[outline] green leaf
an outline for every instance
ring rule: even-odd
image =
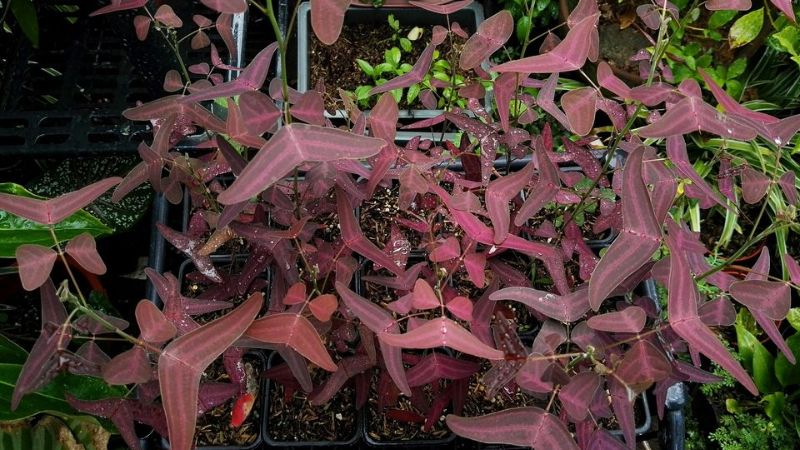
[[[777,43],[782,50],[793,56],[800,56],[800,27],[791,25],[789,25],[770,36],[770,40]]]
[[[734,79],[728,79],[725,84],[726,90],[731,97],[736,98],[740,98],[744,87],[742,82],[738,80]]]
[[[782,422],[783,418],[783,414],[785,407],[785,396],[783,392],[776,392],[765,396],[761,399],[765,403],[764,410],[768,417],[775,422]]]
[[[763,25],[764,17],[764,8],[762,7],[739,18],[732,26],[729,32],[729,42],[731,48],[736,48],[747,44],[757,37],[760,32]]]
[[[707,26],[710,30],[715,30],[723,26],[732,20],[738,13],[737,11],[729,10],[720,10],[713,13],[709,19]]]
[[[0,360],[7,363],[24,364],[29,354],[21,347],[0,333]]]
[[[0,210],[0,258],[14,258],[17,247],[23,244],[37,244],[49,247],[53,246],[53,240],[48,227]],[[110,234],[113,230],[102,223],[95,217],[84,210],[80,210],[54,226],[56,236],[59,242],[64,242],[84,232],[88,232],[94,236]],[[26,197],[43,198],[33,194],[21,186],[14,183],[0,183],[0,192]]]
[[[398,74],[404,74],[410,72],[413,68],[413,66],[407,63],[402,63],[397,70]]]
[[[800,384],[800,363],[794,365],[789,362],[783,353],[779,353],[775,361],[775,375],[781,385],[785,387],[791,385]],[[796,359],[800,359],[800,334],[796,333],[787,339],[787,345],[795,356]]]
[[[523,15],[517,20],[515,30],[517,39],[521,42],[525,42],[526,36],[530,35],[531,26],[531,22],[527,16]]]
[[[401,57],[401,53],[400,49],[396,47],[392,47],[391,49],[385,51],[385,55],[384,53],[386,63],[391,64],[392,68],[396,68],[400,63]]]
[[[406,96],[406,102],[409,106],[413,104],[417,98],[421,90],[420,84],[412,84],[408,89]]]
[[[356,100],[359,101],[365,100],[369,98],[369,93],[372,88],[371,86],[360,86],[355,89]]]
[[[401,102],[403,94],[403,90],[401,89],[397,89],[390,91],[396,102],[399,103]]]
[[[371,64],[370,64],[366,61],[362,59],[356,59],[356,62],[359,67],[362,71],[363,72],[370,77],[374,77],[375,70]]]
[[[388,17],[388,23],[391,28],[396,31],[399,31],[400,25],[399,20],[396,19],[392,13]]]
[[[776,382],[774,368],[775,364],[775,360],[773,356],[761,343],[757,341],[754,347],[753,360],[753,380],[761,393],[770,393],[778,390],[778,386]]]
[[[383,62],[385,63],[381,63],[374,67],[374,73],[373,77],[376,78],[380,77],[383,74],[388,72],[391,73],[394,71],[395,67],[388,63]]]
[[[81,399],[94,400],[111,397],[123,397],[127,391],[123,386],[112,387],[99,378],[63,373],[58,375],[52,382],[38,390],[24,396],[18,408],[14,411],[9,410],[12,393],[22,367],[22,364],[0,363],[0,421],[18,420],[42,413],[47,413],[62,417],[78,414],[63,398],[66,391]]]
[[[10,2],[10,9],[23,33],[31,43],[34,48],[39,48],[39,27],[37,15],[35,7],[31,0],[14,0]]]
[[[787,320],[789,323],[795,330],[800,331],[800,308],[791,308],[787,316]]]
[[[684,47],[683,52],[686,56],[696,56],[701,52],[702,48],[700,44],[695,42],[691,42],[693,43],[688,44]]]
[[[412,51],[412,45],[411,41],[407,38],[400,38],[399,42],[401,47],[403,51],[408,52]]]
[[[728,71],[727,78],[730,80],[738,77],[743,74],[747,66],[747,62],[745,58],[738,58],[729,66]]]

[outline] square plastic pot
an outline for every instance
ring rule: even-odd
[[[356,24],[371,24],[386,23],[390,13],[404,25],[431,27],[435,25],[447,26],[447,16],[432,13],[416,8],[402,8],[392,7],[370,8],[350,7],[347,12],[344,21],[345,25]],[[310,37],[313,32],[310,21],[310,2],[304,2],[299,6],[297,20],[298,31],[297,60],[297,68],[298,90],[303,93],[311,87],[309,51],[310,45]],[[483,8],[480,3],[474,2],[467,7],[448,16],[451,23],[457,22],[473,33],[484,19]],[[399,111],[399,118],[404,119],[421,119],[434,117],[442,114],[443,110],[415,109],[405,109]],[[334,115],[325,114],[330,118],[346,119],[348,114],[343,110],[338,110]],[[491,96],[487,94],[484,101],[487,108],[491,106]],[[326,80],[329,84],[333,80]]]

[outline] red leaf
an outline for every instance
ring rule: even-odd
[[[579,319],[590,310],[586,289],[579,289],[565,296],[523,287],[509,287],[500,290],[490,295],[489,299],[494,301],[505,300],[510,300],[522,303],[545,315],[561,322],[570,323]]]
[[[376,155],[385,144],[384,140],[355,135],[342,130],[297,123],[282,127],[258,153],[229,188],[217,196],[221,204],[232,204],[244,201],[264,190],[288,174],[296,167],[305,162],[328,162],[346,159],[360,159]]]
[[[508,206],[508,202],[518,195],[521,190],[525,187],[532,178],[534,168],[532,160],[523,169],[505,176],[500,177],[489,183],[485,193],[486,208],[494,229],[494,244],[500,244],[505,240],[509,233],[510,221],[510,211]]]
[[[615,374],[629,386],[648,385],[665,379],[672,374],[672,367],[663,352],[658,349],[650,342],[641,340],[636,342],[626,353]]]
[[[790,170],[784,173],[780,178],[778,182],[786,198],[787,202],[791,205],[797,205],[800,200],[798,197],[798,192],[796,185],[796,176],[794,172]]]
[[[459,66],[465,70],[471,69],[479,65],[488,57],[503,46],[512,34],[514,27],[514,20],[512,14],[506,10],[502,10],[480,24],[475,34],[468,39],[463,48],[459,61]]]
[[[768,318],[772,320],[781,320],[785,318],[789,311],[791,304],[791,290],[788,284],[763,280],[746,280],[732,283],[729,289],[730,294],[740,303],[744,305],[749,309],[758,311],[762,313]]]
[[[586,371],[578,374],[573,377],[568,384],[559,391],[558,397],[562,405],[571,418],[576,422],[584,420],[588,416],[589,410],[589,406],[594,398],[601,384],[601,379],[598,375],[591,371]]]
[[[58,256],[56,252],[50,248],[34,244],[23,244],[16,248],[15,256],[17,260],[20,278],[22,285],[25,290],[31,291],[41,286],[47,281],[54,264]]]
[[[408,381],[410,386],[415,387],[427,385],[436,382],[441,379],[454,380],[468,378],[479,370],[480,366],[475,362],[455,358],[436,352],[432,352],[424,357],[407,371]]]
[[[622,199],[623,221],[623,229],[597,265],[589,282],[589,303],[596,312],[605,298],[624,280],[648,261],[660,244],[661,232],[660,225],[656,219],[647,188],[642,177],[644,146],[640,146],[630,154],[626,163],[623,177],[623,190],[625,194]]]
[[[174,92],[183,89],[184,84],[179,72],[176,70],[169,70],[165,76],[163,87],[165,91],[170,92]]]
[[[133,20],[135,30],[137,38],[141,41],[145,41],[147,37],[151,24],[151,20],[148,16],[136,15]]]
[[[748,165],[745,165],[741,172],[742,188],[742,197],[745,202],[749,204],[754,204],[759,202],[766,194],[770,185],[770,178],[761,172],[754,169]]]
[[[163,350],[158,361],[158,374],[160,380],[171,380],[160,384],[161,396],[167,419],[171,449],[176,450],[190,450],[193,446],[200,378],[203,372],[210,364],[239,338],[251,324],[263,305],[263,294],[257,293],[250,296],[244,303],[228,314],[174,340]]]
[[[325,122],[324,109],[324,101],[321,94],[314,90],[309,90],[299,96],[298,100],[290,109],[291,115],[297,119],[306,123],[319,126],[324,126]]]
[[[676,167],[681,175],[690,179],[693,185],[707,196],[707,198],[715,202],[724,207],[727,207],[725,203],[720,197],[696,171],[688,158],[685,141],[682,135],[667,137],[667,155]]]
[[[509,128],[510,100],[515,96],[520,76],[513,73],[503,73],[494,82],[494,98],[503,131],[508,132]]]
[[[252,91],[240,95],[238,105],[241,111],[246,126],[252,135],[259,136],[274,129],[281,114],[274,102],[269,96],[258,91]],[[218,137],[218,141],[222,138]]]
[[[345,14],[350,3],[350,0],[311,0],[311,25],[314,32],[318,39],[325,45],[331,45],[337,40],[341,32]]]
[[[756,132],[735,116],[724,115],[698,97],[686,97],[672,107],[661,117],[655,122],[640,129],[638,134],[642,137],[665,137],[686,134],[697,131],[703,131],[734,139],[748,141],[756,138]]]
[[[758,309],[749,308],[756,321],[791,363],[795,364],[795,358],[794,354],[784,339],[780,331],[773,320],[768,317],[766,313]],[[769,249],[765,246],[762,250],[758,259],[744,280],[748,281],[766,281],[770,268],[770,260]],[[788,267],[791,276],[793,268],[791,264]],[[780,304],[786,300],[778,300]]]
[[[163,4],[157,10],[154,16],[157,21],[171,28],[179,28],[183,26],[183,22],[175,13],[173,9],[169,5]]]
[[[539,180],[532,191],[519,210],[515,218],[514,223],[518,227],[524,225],[526,221],[535,215],[547,202],[551,201],[559,191],[560,187],[560,182],[557,169],[545,152],[544,149],[536,147],[536,158],[539,170]]]
[[[461,249],[457,238],[451,236],[440,242],[429,254],[429,258],[432,262],[439,263],[451,260],[459,257],[461,253]]]
[[[162,312],[150,300],[142,300],[136,305],[135,314],[141,333],[142,338],[148,342],[157,343],[163,343],[176,336],[177,330],[173,324],[168,321]]]
[[[471,252],[467,254],[464,259],[464,264],[470,280],[476,287],[481,288],[485,286],[485,278],[486,256],[482,253]]]
[[[308,306],[314,317],[323,322],[327,322],[331,319],[331,315],[335,312],[338,307],[338,302],[336,296],[329,294],[324,294],[312,299]]]
[[[753,6],[751,0],[708,0],[705,5],[708,10],[716,11],[720,10],[747,11]]]
[[[622,333],[639,333],[643,328],[647,319],[645,310],[637,306],[630,306],[621,311],[607,313],[591,317],[587,322],[588,326],[596,330],[609,332]]]
[[[394,142],[399,114],[398,106],[394,96],[387,92],[380,97],[371,111],[368,118],[369,125],[373,136],[385,140],[387,143]]]
[[[698,293],[683,254],[680,252],[674,237],[679,226],[669,219],[668,224],[669,236],[666,241],[671,253],[670,262],[670,271],[668,287],[668,311],[670,324],[675,333],[686,341],[691,347],[707,356],[726,370],[753,394],[757,396],[758,390],[749,375],[729,353],[711,330],[705,326],[699,318],[697,309]]]
[[[306,288],[305,284],[301,282],[297,282],[288,289],[286,294],[282,301],[284,305],[289,306],[303,303],[306,299]]]
[[[451,14],[460,10],[471,4],[474,0],[457,0],[450,2],[435,2],[437,3],[414,0],[410,0],[409,3],[414,6],[435,13],[444,15]]]
[[[440,306],[440,301],[433,289],[428,282],[423,279],[418,279],[414,285],[413,294],[413,308],[421,310],[426,310],[436,308]]]
[[[549,73],[566,72],[576,70],[583,66],[589,54],[590,46],[586,44],[593,39],[592,34],[597,34],[597,25],[600,14],[593,14],[582,19],[570,30],[564,40],[555,47],[550,52],[504,63],[492,68],[494,72],[513,72],[530,74],[537,73]]]
[[[770,0],[771,3],[777,8],[785,15],[789,18],[790,21],[796,24],[797,23],[796,18],[792,4],[792,0]]]
[[[587,135],[592,129],[597,108],[597,93],[594,88],[587,87],[583,88],[570,90],[561,97],[561,103],[572,131],[581,136]]]
[[[364,236],[354,216],[354,209],[344,193],[337,186],[337,207],[343,241],[347,247],[377,263],[396,275],[401,276],[404,272],[402,268],[397,265],[392,258],[378,248]]]
[[[472,319],[473,304],[471,300],[463,296],[456,296],[445,304],[446,308],[458,318],[462,320],[470,322]]]
[[[232,14],[244,13],[247,9],[247,4],[246,0],[199,0],[205,5],[211,9],[218,12]]]
[[[92,17],[103,14],[128,10],[137,9],[146,5],[148,0],[111,0],[111,4],[104,7],[98,9],[90,13],[89,16]]]
[[[121,182],[123,178],[114,177],[101,180],[83,188],[48,200],[17,196],[12,194],[0,193],[0,209],[41,224],[52,225],[60,222],[98,198],[107,190]]]
[[[103,367],[102,371],[103,379],[108,383],[112,385],[140,384],[145,383],[153,378],[152,368],[146,353],[141,347],[136,346],[116,356],[107,364]]]
[[[578,447],[563,422],[556,417],[537,407],[524,407],[522,408],[512,408],[502,411],[478,417],[469,418],[452,415],[447,416],[446,421],[448,428],[458,435],[473,440],[484,443],[505,444],[527,447],[531,447],[535,450],[578,450]]]
[[[280,313],[271,315],[254,321],[245,333],[246,337],[273,344],[286,344],[308,359],[322,368],[332,372],[336,370],[336,365],[331,358],[314,326],[303,316],[291,313]]]
[[[379,339],[389,344],[404,348],[428,349],[443,346],[475,356],[488,359],[503,359],[504,353],[488,346],[455,322],[444,317],[440,317],[428,321],[419,327],[410,332],[403,334],[384,333],[379,335]]]
[[[178,97],[178,101],[183,104],[192,103],[226,97],[233,97],[244,93],[260,90],[266,79],[273,56],[277,47],[277,43],[273,43],[266,47],[257,54],[246,68],[244,68],[236,79],[203,90],[184,97]]]
[[[96,244],[94,239],[90,233],[86,232],[75,237],[69,241],[65,249],[66,253],[85,269],[91,273],[99,275],[106,273],[106,266],[103,261],[96,248]]]
[[[346,285],[336,282],[336,289],[345,305],[374,333],[379,336],[384,333],[399,333],[400,329],[388,311],[351,291]],[[410,396],[411,394],[402,360],[401,347],[390,345],[379,339],[384,362],[388,373],[397,386],[405,395]]]

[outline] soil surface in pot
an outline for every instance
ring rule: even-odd
[[[328,402],[320,406],[311,405],[306,394],[300,390],[288,389],[278,382],[270,382],[270,405],[268,415],[268,433],[270,438],[276,441],[286,442],[335,441],[347,441],[354,437],[357,430],[357,412],[354,405],[355,393],[351,387],[345,386]],[[316,387],[324,381],[325,376],[321,370],[313,370],[311,379]]]
[[[258,359],[245,356],[245,369],[247,376],[248,391],[255,396],[255,402],[251,411],[242,425],[238,427],[231,427],[232,411],[236,401],[236,396],[223,404],[211,409],[197,419],[196,432],[198,446],[227,446],[231,445],[244,446],[252,444],[258,439],[260,422],[260,405],[263,400],[259,387],[258,374],[263,369],[262,364]],[[231,382],[219,358],[204,373],[203,382]]]
[[[384,52],[394,47],[400,48],[399,43],[391,38],[395,33],[398,37],[406,37],[414,26],[401,26],[397,34],[387,23],[371,24],[345,24],[338,40],[330,46],[322,44],[312,32],[309,37],[309,87],[316,86],[321,79],[329,87],[336,87],[352,92],[359,86],[374,84],[373,80],[359,68],[356,59],[361,59],[375,66],[384,62]],[[407,63],[413,66],[430,40],[431,28],[426,28],[420,38],[412,43],[411,51],[402,53],[401,63]],[[447,39],[437,47],[441,59],[457,62],[465,41],[456,36],[453,41],[456,45],[451,45],[451,40]],[[337,105],[338,93],[331,88],[326,100],[326,110],[332,111],[341,108],[341,103]],[[400,108],[425,108],[418,104],[406,105],[403,100],[400,104]],[[389,79],[395,77],[387,73]]]

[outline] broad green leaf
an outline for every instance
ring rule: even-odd
[[[729,95],[734,98],[740,98],[742,93],[743,88],[743,84],[739,80],[733,79],[729,79],[725,85],[726,90]]]
[[[729,10],[720,10],[713,13],[709,19],[708,24],[708,28],[714,30],[719,28],[725,25],[731,21],[738,13],[737,11]]]
[[[768,393],[777,391],[779,387],[776,381],[774,372],[775,360],[773,356],[760,342],[756,341],[756,345],[754,345],[753,360],[753,380],[761,393]]]
[[[385,63],[378,64],[374,69],[374,73],[373,77],[376,78],[380,77],[383,74],[387,72],[391,73],[394,69],[394,68],[395,67],[388,63],[383,62]]]
[[[402,99],[403,94],[403,90],[401,89],[395,89],[391,91],[390,90],[391,95],[395,98],[395,102],[400,103]]]
[[[388,23],[391,28],[396,31],[398,31],[400,27],[400,22],[391,13],[388,17]]]
[[[373,66],[366,61],[362,59],[356,59],[356,62],[360,69],[367,75],[371,77],[375,76],[374,75],[374,70]]]
[[[24,349],[0,333],[0,361],[8,363],[23,364],[27,358],[28,354]]]
[[[53,240],[48,227],[0,210],[0,258],[14,258],[17,247],[23,244],[37,244],[49,247],[54,245]],[[82,209],[54,226],[56,236],[60,242],[66,241],[86,231],[95,236],[110,234],[113,230],[102,223],[97,218]],[[21,186],[13,183],[0,183],[0,192],[26,197],[43,198],[33,194]]]
[[[787,316],[787,320],[789,323],[795,330],[800,331],[800,308],[791,308]]]
[[[411,86],[408,89],[406,96],[406,102],[408,105],[412,105],[414,103],[418,96],[421,90],[421,88],[419,84],[415,84]]]
[[[62,417],[68,417],[78,413],[63,399],[66,391],[81,399],[92,400],[111,397],[120,397],[126,395],[126,389],[122,387],[111,387],[102,380],[98,378],[63,373],[57,376],[52,382],[35,392],[27,394],[22,400],[18,408],[14,411],[10,411],[9,407],[12,393],[23,364],[6,363],[2,362],[0,366],[0,421],[18,420],[42,413],[46,413]]]
[[[745,58],[738,58],[729,66],[727,76],[728,80],[736,78],[743,74],[747,66],[747,62]]]
[[[522,15],[516,22],[515,31],[517,39],[521,42],[525,41],[526,37],[530,35],[531,25],[531,21],[526,15]]]
[[[776,423],[779,423],[783,421],[783,414],[785,407],[785,396],[783,392],[777,392],[764,396],[762,400],[765,403],[764,410],[767,416]]]
[[[413,68],[413,66],[407,63],[402,63],[399,67],[397,71],[400,75],[410,72]]]
[[[360,86],[356,88],[355,92],[357,101],[361,101],[365,100],[369,98],[369,91],[370,91],[372,87],[370,86]]]
[[[788,25],[770,36],[770,40],[776,42],[782,50],[794,56],[800,56],[800,27],[791,25]]]
[[[39,44],[39,27],[37,15],[35,7],[31,0],[14,0],[10,2],[10,9],[23,33],[35,48],[38,48]]]
[[[779,353],[775,361],[775,375],[782,386],[787,387],[785,386],[800,384],[800,363],[793,365],[788,361],[783,353]],[[787,339],[787,345],[797,359],[800,359],[800,333],[797,333]]]
[[[406,52],[410,52],[412,50],[412,46],[411,41],[407,38],[400,38],[399,42],[402,50]]]
[[[750,43],[760,32],[763,25],[764,17],[764,8],[762,7],[739,18],[732,26],[729,32],[729,42],[731,48],[736,48]]]
[[[392,47],[391,49],[385,51],[384,56],[386,64],[391,64],[392,68],[396,68],[400,63],[401,57],[401,53],[400,49],[396,47]]]

